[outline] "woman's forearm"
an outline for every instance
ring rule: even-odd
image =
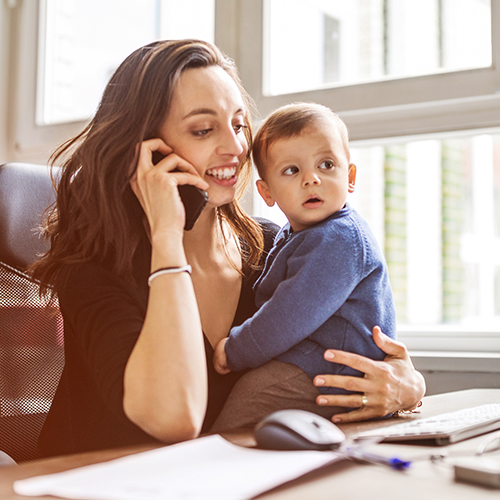
[[[151,284],[147,312],[143,328],[127,363],[124,379],[124,410],[130,420],[154,437],[165,442],[174,442],[196,437],[200,432],[206,410],[208,394],[206,358],[201,324],[195,295],[190,275],[184,272],[159,276]],[[186,261],[182,246],[174,243],[159,245],[153,243],[152,270],[164,267],[176,267],[185,265]]]

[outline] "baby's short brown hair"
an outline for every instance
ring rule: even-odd
[[[261,178],[264,179],[264,173],[267,154],[269,148],[276,140],[298,136],[308,127],[316,124],[317,121],[324,118],[331,120],[339,129],[348,161],[350,161],[350,156],[348,145],[349,140],[347,127],[337,114],[327,107],[316,103],[294,103],[279,108],[266,118],[260,127],[253,141],[252,154],[254,163]]]

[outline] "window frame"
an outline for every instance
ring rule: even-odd
[[[307,100],[320,102],[333,108],[345,121],[349,128],[352,141],[358,141],[405,136],[415,136],[463,130],[495,128],[500,126],[500,22],[494,19],[500,19],[500,0],[491,0],[492,16],[492,67],[446,72],[420,76],[388,79],[380,81],[350,85],[326,86],[320,89],[273,96],[265,95],[263,85],[265,77],[265,55],[264,50],[267,0],[240,0],[236,10],[230,0],[218,0],[218,6],[237,11],[239,30],[231,29],[239,34],[238,39],[227,42],[228,33],[221,40],[221,46],[236,60],[245,88],[253,98],[261,115],[266,116],[274,109],[289,102]]]
[[[244,86],[254,100],[259,114],[257,121],[282,105],[297,101],[316,101],[331,107],[343,118],[349,128],[352,145],[357,147],[403,140],[407,141],[437,136],[448,136],[493,131],[497,133],[500,126],[500,0],[491,0],[492,38],[492,67],[436,73],[429,75],[391,79],[369,83],[340,86],[331,86],[309,91],[269,96],[264,93],[266,35],[265,31],[267,0],[241,0],[236,4],[230,0],[216,0],[220,11],[226,14],[219,20],[232,28],[219,34],[216,25],[216,43],[236,60]],[[487,371],[500,371],[500,332],[477,331],[459,327],[442,325],[429,327],[402,327],[397,334],[419,361],[419,365],[429,369],[457,369],[462,362],[473,363],[476,367],[487,359]],[[454,360],[443,364],[443,359]]]
[[[452,134],[470,131],[478,133],[500,128],[500,0],[492,0],[492,67],[452,72],[339,87],[335,86],[304,92],[267,97],[263,91],[264,61],[264,29],[266,0],[215,0],[215,43],[237,62],[244,86],[254,100],[260,116],[265,116],[280,105],[299,100],[310,100],[324,103],[337,111],[348,125],[354,147],[396,138],[408,140],[439,134]],[[36,125],[36,78],[39,19],[39,2],[14,2],[9,8],[15,10],[11,40],[15,62],[12,88],[16,90],[9,114],[9,160],[46,162],[49,151],[66,139],[77,134],[86,125],[83,121],[53,125]],[[500,332],[478,332],[467,330],[417,327],[400,331],[399,338],[404,341],[412,352],[430,355],[440,367],[439,352],[457,352],[480,353],[478,360],[486,353],[500,361]]]
[[[79,133],[85,125],[86,121],[80,121],[49,125],[36,125],[38,53],[38,37],[40,26],[39,14],[40,10],[40,1],[15,3],[11,8],[15,10],[13,14],[14,26],[12,33],[12,52],[14,59],[19,62],[14,66],[12,115],[9,121],[12,132],[8,153],[10,161],[26,161],[46,163],[51,151],[65,140]]]
[[[24,2],[13,0],[1,8],[10,10],[10,21],[12,25],[12,31],[9,35],[10,56],[15,63],[8,68],[12,70],[11,84],[13,100],[9,107],[8,127],[9,131],[5,148],[5,158],[9,161],[26,161],[40,163],[47,163],[51,153],[63,142],[81,132],[90,120],[78,120],[52,124],[37,124],[37,93],[41,90],[37,85],[37,72],[42,70],[38,67],[40,59],[40,53],[43,49],[43,44],[39,43],[39,35],[43,28],[42,23],[44,12],[45,0],[35,0]]]
[[[278,106],[294,101],[310,100],[324,103],[337,111],[348,125],[352,142],[406,136],[414,136],[474,129],[490,129],[500,126],[500,21],[500,0],[492,0],[492,63],[491,67],[344,86],[335,86],[304,92],[266,97],[263,91],[264,65],[265,8],[268,0],[215,0],[215,43],[236,60],[245,87],[254,100],[260,116],[265,116]],[[21,2],[16,5],[18,30],[14,30],[14,44],[17,55],[15,109],[13,156],[17,159],[29,159],[81,130],[86,121],[81,121],[52,125],[36,125],[36,81],[39,21],[39,2]]]

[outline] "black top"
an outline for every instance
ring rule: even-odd
[[[143,325],[147,306],[149,290],[147,280],[150,270],[151,247],[146,238],[134,257],[134,286],[117,276],[108,265],[93,262],[68,266],[62,269],[56,282],[56,288],[64,321],[65,343],[65,365],[53,403],[40,436],[38,445],[41,452],[47,456],[124,446],[156,441],[126,417],[123,408],[123,381],[125,366]],[[205,337],[205,346],[208,370],[208,406],[202,432],[207,431],[215,420],[237,379],[241,376],[241,371],[222,376],[216,373],[212,364],[213,349]],[[233,326],[241,324],[256,311],[252,287],[259,273],[255,272],[243,279],[242,288]],[[278,227],[268,221],[259,220],[265,235],[265,256],[270,249]]]

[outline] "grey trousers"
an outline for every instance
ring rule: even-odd
[[[327,406],[318,406],[315,401],[320,392],[306,373],[295,365],[272,360],[265,364],[244,374],[234,386],[219,416],[210,429],[210,433],[217,433],[236,428],[253,426],[270,413],[284,409],[298,409],[310,411],[329,419],[335,414],[345,412],[346,408]]]

